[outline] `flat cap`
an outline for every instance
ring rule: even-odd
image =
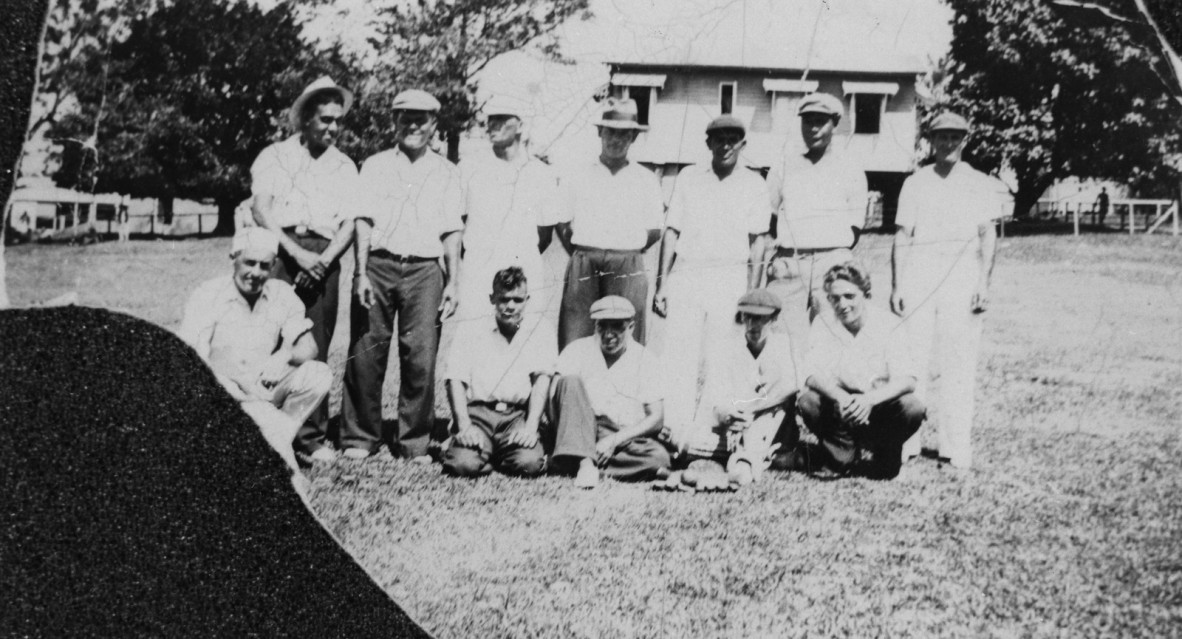
[[[844,106],[842,101],[836,97],[826,93],[816,92],[803,97],[798,105],[797,115],[803,115],[807,113],[819,113],[840,118],[844,115]]]
[[[486,117],[497,116],[510,116],[524,119],[529,116],[530,109],[524,102],[502,95],[493,95],[483,106],[482,111]]]
[[[231,248],[231,256],[235,256],[244,251],[259,251],[273,255],[277,254],[279,244],[277,236],[270,230],[255,226],[249,226],[238,229],[233,238]]]
[[[611,295],[604,297],[594,302],[590,308],[590,318],[593,320],[623,320],[632,319],[635,315],[635,309],[631,302],[624,297]]]
[[[746,127],[740,119],[730,114],[724,114],[712,120],[706,127],[706,133],[708,134],[713,131],[722,130],[737,130],[745,135],[746,131]]]
[[[424,91],[416,89],[405,90],[396,95],[391,108],[394,110],[405,110],[424,111],[436,113],[441,109],[441,104],[435,97]]]
[[[965,118],[955,113],[949,112],[943,112],[934,119],[929,127],[929,132],[934,132],[940,130],[944,130],[961,131],[967,133],[972,129]]]
[[[750,290],[742,296],[738,303],[738,312],[754,315],[771,315],[781,310],[782,306],[780,301],[776,296],[766,289],[760,289]]]

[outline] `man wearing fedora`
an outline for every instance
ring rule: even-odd
[[[771,215],[765,183],[757,174],[738,165],[745,142],[746,125],[730,114],[717,117],[706,126],[706,145],[712,155],[712,163],[687,167],[679,173],[666,220],[652,309],[659,316],[667,318],[663,359],[667,369],[668,389],[665,422],[676,446],[685,443],[681,435],[694,423],[703,346],[724,338],[735,325],[735,303],[744,292],[758,286],[763,272],[763,237],[768,231]]]
[[[822,278],[831,266],[849,261],[856,234],[864,225],[868,197],[867,180],[862,168],[832,144],[833,135],[845,111],[841,99],[825,93],[814,93],[804,97],[798,106],[803,146],[789,145],[780,160],[773,164],[767,178],[772,207],[776,214],[776,235],[768,267],[768,289],[782,299],[781,329],[789,333],[798,362],[804,354],[811,320],[826,307],[817,292]]]
[[[628,151],[640,132],[649,128],[639,123],[636,101],[609,99],[606,108],[595,122],[601,143],[601,153],[596,160],[563,177],[558,229],[560,239],[571,256],[566,273],[559,320],[560,349],[577,339],[590,336],[595,329],[588,312],[593,302],[605,296],[617,295],[629,300],[637,312],[634,322],[634,338],[642,345],[645,341],[645,310],[647,306],[648,285],[643,253],[659,239],[664,213],[663,195],[658,179],[648,170],[628,160]]]
[[[931,363],[939,371],[940,379],[936,394],[926,398],[937,422],[938,454],[956,468],[969,468],[972,463],[971,434],[974,406],[975,376],[982,326],[982,314],[987,310],[990,281],[995,258],[996,235],[993,221],[1004,214],[1004,199],[998,196],[1000,184],[960,159],[970,128],[968,121],[957,113],[945,112],[936,117],[927,132],[935,161],[905,179],[900,195],[892,257],[892,309],[904,319],[919,371],[919,394],[925,393]],[[903,450],[905,458],[919,454],[919,436],[912,436]]]
[[[441,323],[456,311],[461,238],[463,197],[459,170],[428,146],[435,134],[440,102],[422,90],[405,90],[394,98],[396,146],[366,159],[360,174],[362,204],[357,217],[357,264],[351,342],[345,375],[344,414],[341,438],[345,456],[354,459],[367,458],[385,441],[395,456],[422,463],[431,461],[427,454],[434,423],[435,370]],[[382,419],[382,390],[394,329],[397,333],[400,362],[400,384],[397,429],[385,430]]]
[[[293,135],[264,149],[251,167],[252,191],[251,209],[256,223],[276,234],[280,250],[273,277],[293,285],[312,323],[311,335],[318,349],[318,360],[325,363],[336,324],[339,295],[340,257],[353,241],[358,173],[355,163],[335,147],[342,119],[353,103],[353,94],[325,76],[308,85],[292,105],[289,114]],[[331,461],[334,456],[333,450],[325,446],[329,404],[325,401],[301,427],[295,443],[296,450],[316,461]]]
[[[545,272],[541,255],[550,244],[557,214],[558,179],[554,170],[529,154],[522,140],[528,113],[526,104],[503,96],[492,96],[483,107],[491,149],[490,153],[465,160],[460,166],[465,186],[463,254],[459,292],[459,316],[465,319],[486,316],[491,312],[488,303],[488,291],[495,274],[510,266],[520,266],[535,293],[545,294]]]

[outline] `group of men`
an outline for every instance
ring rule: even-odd
[[[827,271],[847,262],[865,217],[867,186],[864,172],[830,142],[845,110],[836,97],[816,92],[800,101],[802,149],[787,151],[765,179],[738,163],[747,138],[744,122],[727,114],[712,120],[704,131],[712,162],[680,172],[667,210],[658,177],[627,157],[643,126],[633,101],[610,99],[597,120],[601,155],[563,176],[527,152],[522,139],[530,114],[524,105],[497,96],[483,106],[492,152],[454,165],[431,149],[441,103],[423,90],[406,90],[394,97],[395,147],[368,158],[360,169],[334,145],[354,95],[325,77],[309,85],[291,107],[292,136],[265,149],[251,168],[253,224],[239,230],[232,247],[233,276],[207,282],[193,294],[180,330],[294,469],[298,455],[311,462],[369,458],[384,442],[397,457],[430,464],[433,450],[448,475],[570,473],[581,487],[595,486],[600,476],[721,487],[755,482],[777,454],[790,459],[798,444],[796,398],[810,380],[809,333],[835,321],[819,293]],[[941,353],[940,452],[955,466],[969,466],[973,368],[993,257],[992,221],[961,200],[981,191],[983,177],[958,159],[969,127],[962,117],[946,114],[931,129],[936,164],[909,178],[901,195],[893,264],[891,307],[918,329],[912,342]],[[352,242],[356,257],[340,432],[330,440],[326,397],[331,380],[326,362],[340,299],[340,258]],[[569,255],[556,327],[530,299],[547,281],[542,256],[555,234]],[[441,374],[453,417],[449,427],[435,427],[436,362],[442,323],[455,315],[460,320]],[[400,374],[396,423],[382,421],[382,385],[396,332]],[[650,309],[666,321],[663,358],[646,345],[646,316]],[[644,253],[660,241],[658,268],[651,299]],[[676,473],[686,466],[705,473]]]

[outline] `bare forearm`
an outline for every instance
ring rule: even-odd
[[[679,232],[675,229],[669,228],[665,230],[661,249],[656,282],[656,290],[661,290],[665,280],[669,274],[676,252],[676,246],[679,236]]]
[[[352,242],[354,237],[354,225],[350,222],[344,222],[337,230],[329,244],[321,254],[320,258],[326,265],[330,265],[337,260],[347,249]]]
[[[371,236],[372,232],[372,223],[364,219],[357,219],[354,224],[355,238],[356,240],[354,245],[356,262],[356,274],[361,275],[366,274],[370,249]]]
[[[259,226],[273,232],[278,240],[281,249],[288,255],[293,255],[298,251],[304,250],[284,232],[273,216],[273,209],[274,197],[269,195],[262,196],[256,195],[252,200],[251,209],[253,218]]]
[[[845,403],[851,395],[838,384],[836,379],[826,375],[810,375],[806,381],[805,386],[826,398],[841,404]]]
[[[900,229],[896,231],[892,245],[891,260],[891,278],[892,288],[897,288],[901,279],[901,273],[908,258],[908,252],[910,249],[911,235],[905,229]]]
[[[467,406],[467,401],[466,386],[462,381],[455,379],[448,379],[446,382],[447,394],[449,403],[457,429],[463,429],[471,426],[471,420]]]
[[[634,425],[624,427],[616,434],[617,442],[623,443],[637,438],[656,435],[660,431],[663,414],[663,401],[655,404],[649,404],[645,406],[646,416]]]
[[[906,376],[898,380],[892,379],[882,386],[869,392],[865,393],[866,398],[875,406],[877,406],[896,399],[909,392],[913,392],[916,386],[916,379],[910,376]]]
[[[454,231],[443,236],[444,259],[446,272],[445,275],[445,285],[457,282],[460,268],[460,250],[462,235],[460,231]]]
[[[980,247],[978,256],[983,282],[987,287],[991,281],[991,278],[996,259],[996,245],[997,241],[996,232],[992,223],[981,225],[979,230],[980,242]]]
[[[546,403],[548,396],[548,392],[551,379],[549,375],[537,375],[533,382],[528,403],[525,425],[530,432],[537,432]]]
[[[765,269],[765,255],[769,241],[767,234],[749,235],[748,283],[747,289],[752,290],[760,287],[762,283]]]

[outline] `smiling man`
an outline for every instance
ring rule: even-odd
[[[317,347],[310,334],[312,326],[303,305],[289,284],[269,277],[278,253],[278,241],[273,232],[257,227],[238,230],[232,245],[233,275],[207,281],[196,289],[188,302],[177,334],[205,360],[224,387],[256,422],[267,441],[293,469],[297,470],[293,447],[296,431],[323,402],[332,383],[328,364],[316,361]]]
[[[996,234],[993,221],[1004,213],[997,182],[960,160],[970,128],[966,119],[956,113],[942,113],[933,120],[928,133],[935,161],[906,179],[900,195],[892,257],[892,310],[904,318],[917,363],[921,395],[926,390],[931,363],[941,376],[936,394],[928,397],[937,425],[938,455],[959,469],[972,466],[971,430],[974,410],[975,377],[982,327],[981,314],[987,310],[991,275],[995,259]],[[904,453],[909,457],[919,454],[919,438],[913,437]]]
[[[561,242],[571,256],[566,273],[559,320],[560,349],[577,339],[590,336],[595,329],[587,311],[596,300],[609,295],[625,297],[638,311],[633,324],[633,338],[642,345],[645,341],[645,315],[648,292],[648,280],[644,263],[644,252],[658,241],[664,212],[663,196],[658,179],[647,169],[629,161],[628,152],[640,132],[649,128],[640,123],[635,101],[610,99],[596,124],[602,151],[596,160],[562,178],[561,211],[557,228]]]
[[[274,278],[294,285],[312,323],[311,335],[319,351],[319,361],[326,362],[330,344],[335,330],[339,300],[340,257],[353,241],[358,173],[354,163],[335,147],[343,118],[353,102],[353,94],[325,76],[310,84],[293,103],[289,115],[290,124],[296,134],[263,150],[251,168],[252,194],[251,207],[255,223],[276,233],[280,250]],[[331,461],[334,456],[332,449],[325,446],[328,406],[326,402],[301,428],[295,448],[315,461]]]
[[[669,386],[666,396],[665,424],[676,447],[685,447],[685,434],[695,419],[702,347],[724,338],[733,324],[736,300],[747,290],[758,286],[763,274],[763,243],[771,218],[765,182],[756,174],[738,165],[745,142],[745,125],[735,116],[723,115],[711,121],[706,128],[706,145],[712,155],[711,164],[684,168],[678,176],[666,221],[652,310],[668,320],[664,340],[668,346],[663,357]]]
[[[427,454],[434,423],[435,370],[441,323],[456,311],[461,238],[463,197],[460,176],[455,166],[430,149],[441,105],[437,99],[422,90],[406,90],[395,96],[396,147],[366,159],[360,174],[362,204],[357,219],[357,261],[352,322],[352,339],[346,368],[343,419],[341,439],[346,457],[364,460],[386,442],[395,456],[421,463],[431,462]],[[397,428],[389,432],[382,420],[382,389],[395,329],[400,361],[400,381]]]

